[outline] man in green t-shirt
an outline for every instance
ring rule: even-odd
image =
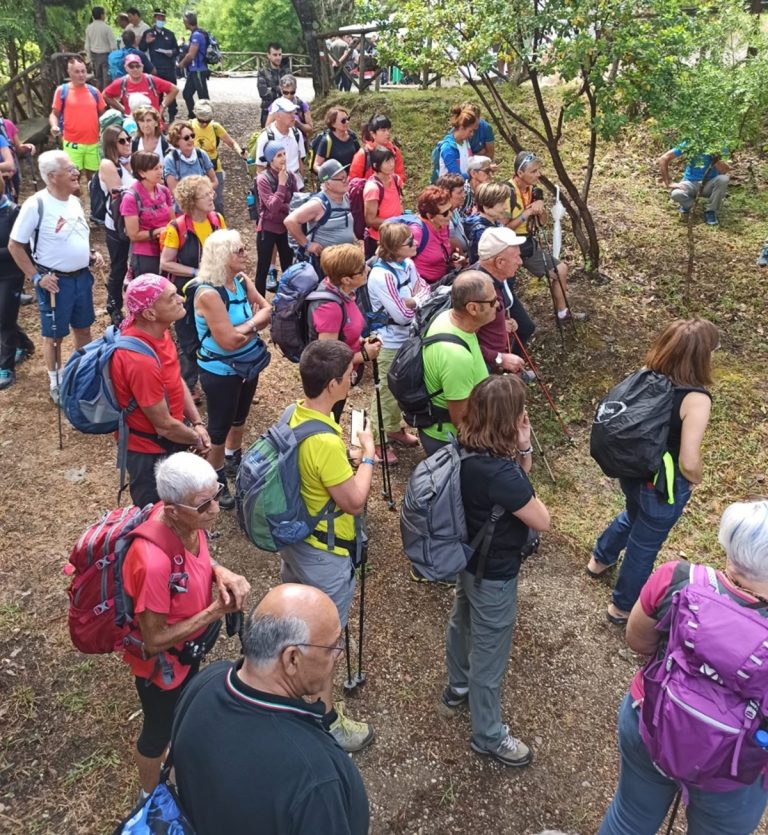
[[[459,336],[467,347],[450,342],[437,342],[425,348],[423,353],[425,386],[429,392],[439,392],[431,399],[439,415],[441,410],[444,416],[439,422],[420,430],[420,439],[426,453],[430,455],[449,442],[451,437],[456,435],[456,426],[464,415],[467,400],[474,386],[489,375],[475,332],[496,318],[499,301],[490,276],[476,270],[468,270],[457,277],[451,289],[452,308],[439,314],[426,330],[426,337],[444,333]]]
[[[295,427],[309,420],[316,420],[327,425],[332,431],[312,435],[299,445],[298,463],[301,480],[300,493],[310,515],[317,516],[331,499],[334,503],[333,538],[329,537],[328,524],[324,519],[304,541],[281,548],[281,582],[311,585],[324,591],[336,605],[342,627],[346,625],[355,587],[355,575],[351,557],[355,554],[357,529],[354,518],[363,513],[370,489],[375,459],[375,449],[368,419],[358,438],[362,453],[356,474],[350,464],[341,428],[331,415],[334,405],[348,396],[353,368],[353,351],[339,340],[317,340],[310,343],[301,355],[299,367],[305,399],[299,401],[288,425]],[[345,716],[340,703],[334,705],[332,693],[333,680],[329,677],[327,690],[319,694],[326,707],[324,723],[341,747],[351,753],[362,750],[373,741],[374,731],[367,723],[353,721]],[[333,647],[308,647],[307,652],[336,651]]]

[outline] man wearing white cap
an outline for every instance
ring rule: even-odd
[[[299,105],[285,97],[280,97],[273,102],[274,122],[259,135],[256,148],[256,158],[258,170],[263,171],[266,166],[262,158],[266,142],[275,141],[281,144],[286,153],[286,168],[296,177],[298,190],[302,190],[304,185],[304,158],[306,153],[303,135],[295,125],[295,116]]]
[[[477,331],[481,352],[491,373],[521,373],[525,363],[517,353],[519,349],[513,333],[524,343],[531,337],[535,326],[514,292],[515,275],[521,265],[520,246],[526,239],[505,227],[487,229],[481,236],[478,247],[479,260],[472,268],[488,275],[492,278],[498,302],[495,318]]]

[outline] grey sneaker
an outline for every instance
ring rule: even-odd
[[[57,407],[61,405],[60,402],[60,388],[57,386],[50,388],[49,393],[50,397],[53,402]]]
[[[337,718],[331,726],[329,731],[341,748],[348,753],[356,753],[366,748],[373,742],[375,735],[373,728],[367,723],[354,721],[345,716],[344,712],[343,703],[336,703],[334,706],[337,713]]]
[[[506,736],[495,750],[489,750],[480,748],[474,741],[469,742],[471,749],[476,753],[483,756],[490,756],[505,765],[511,767],[524,767],[531,763],[533,755],[528,746],[518,739],[510,735],[508,731],[508,727],[504,726],[506,732]]]
[[[438,712],[443,716],[447,718],[452,718],[456,716],[468,706],[468,693],[458,694],[448,684],[442,692],[438,705]]]
[[[768,267],[768,244],[763,249],[759,257],[756,262],[756,265],[760,267]]]

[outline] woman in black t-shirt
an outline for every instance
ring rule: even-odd
[[[535,495],[527,475],[531,465],[531,427],[525,408],[525,386],[514,376],[492,375],[477,385],[468,399],[466,415],[458,429],[459,442],[470,455],[463,460],[461,470],[462,497],[470,542],[484,528],[495,505],[504,510],[494,527],[483,571],[479,571],[479,554],[475,553],[457,579],[456,596],[447,631],[446,656],[449,683],[442,694],[440,708],[445,715],[452,715],[469,703],[472,728],[471,748],[480,755],[491,756],[507,766],[520,767],[532,762],[532,751],[512,734],[501,720],[500,692],[509,654],[516,613],[517,578],[523,558],[521,552],[535,531],[548,530],[550,523],[549,511]]]
[[[355,132],[349,129],[349,115],[347,111],[338,107],[331,107],[326,113],[325,118],[326,130],[318,140],[314,165],[315,172],[319,172],[320,167],[328,159],[335,159],[346,168],[350,166],[354,156],[361,146]]]

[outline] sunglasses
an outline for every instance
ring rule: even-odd
[[[342,124],[346,124],[349,122],[349,118],[347,117],[343,117],[339,119],[339,122]]]
[[[450,216],[452,210],[450,207],[444,211],[438,211],[435,216],[441,216],[446,218]]]
[[[194,134],[188,134],[186,135],[181,135],[180,138],[182,140],[193,140],[194,138]]]
[[[238,256],[240,257],[244,257],[247,253],[247,249],[243,246],[236,250],[235,250],[233,254]]]
[[[209,124],[211,120],[209,119],[203,119],[199,117],[197,117],[197,121],[198,121],[200,125],[207,125]]]
[[[218,488],[214,496],[206,500],[197,506],[190,506],[182,504],[177,504],[176,506],[186,509],[193,510],[199,514],[205,513],[210,507],[213,502],[218,502],[225,488],[225,484],[219,484]]]
[[[127,137],[121,137],[117,139],[117,143],[122,145],[126,144],[130,144],[131,140]]]
[[[141,63],[135,62],[137,63],[129,63],[127,66],[128,69],[133,68],[142,67]]]
[[[407,247],[411,247],[415,245],[415,240],[413,236],[411,236],[404,242],[403,246]]]
[[[495,307],[499,305],[499,301],[497,297],[492,300],[468,300],[471,302],[477,304],[483,305],[487,305]]]
[[[295,94],[296,93],[296,89],[288,90],[284,89],[281,91],[284,96],[290,96]]]

